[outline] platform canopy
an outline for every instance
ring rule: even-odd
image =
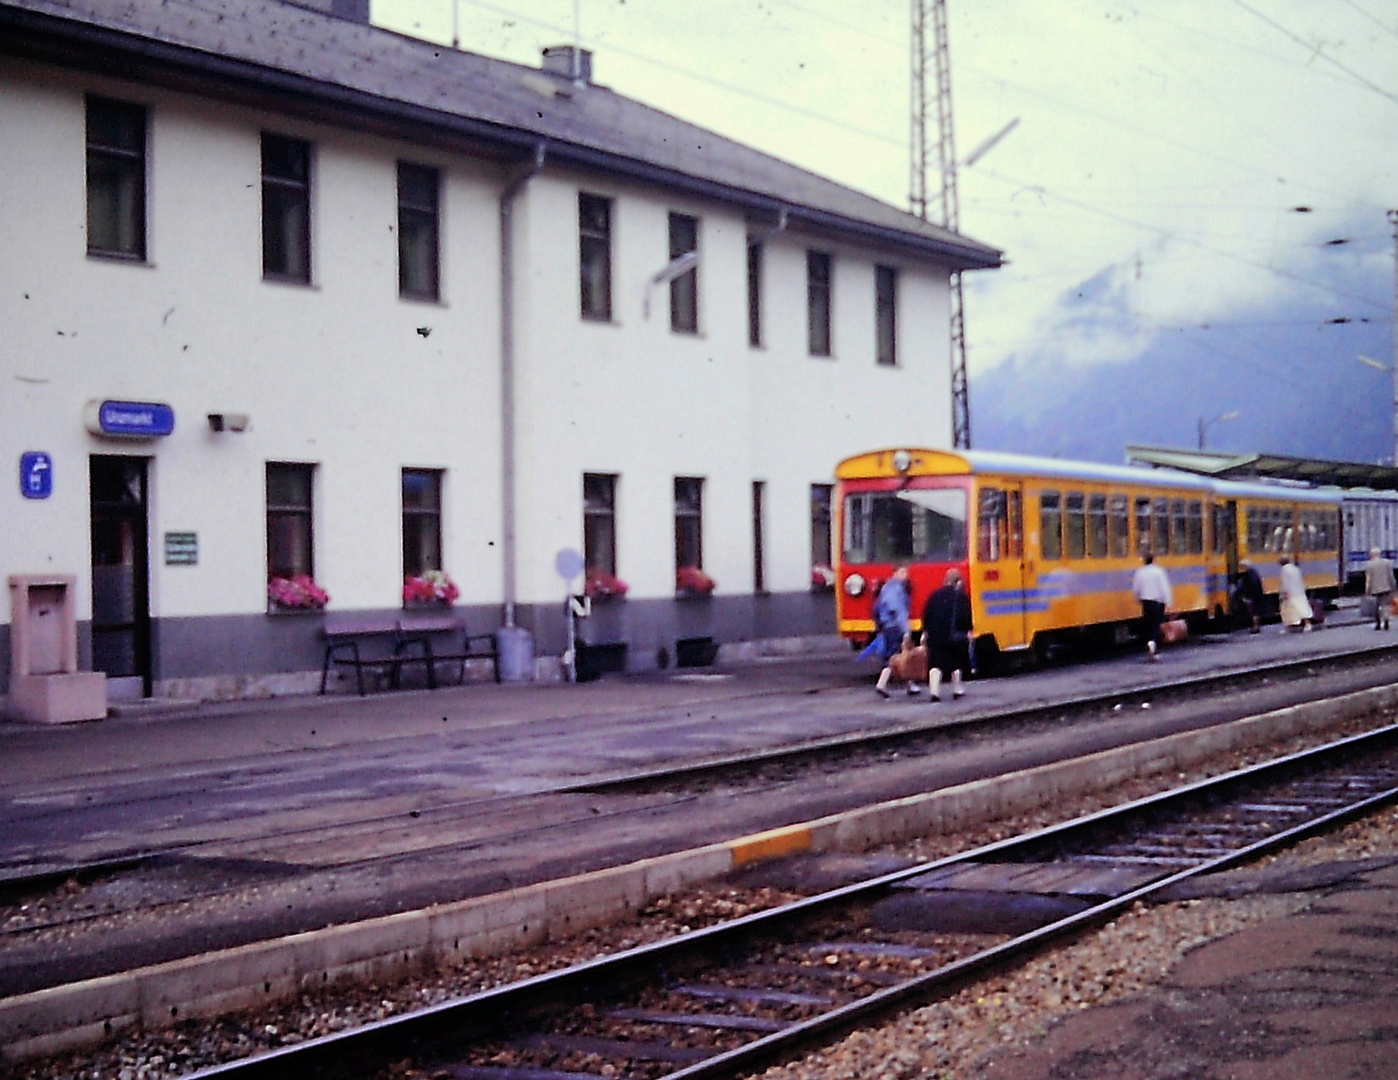
[[[1168,468],[1228,479],[1266,479],[1351,488],[1361,487],[1379,490],[1398,490],[1398,468],[1388,465],[1306,458],[1260,452],[1237,454],[1212,451],[1133,445],[1127,445],[1125,454],[1129,463]]]

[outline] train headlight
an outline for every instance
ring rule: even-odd
[[[905,473],[910,469],[912,462],[911,454],[905,450],[898,450],[893,457],[893,464],[896,471],[900,473]]]
[[[862,575],[855,573],[850,575],[845,579],[844,588],[847,594],[851,597],[858,597],[864,593],[866,586],[866,582]]]

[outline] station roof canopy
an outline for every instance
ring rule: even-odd
[[[1127,445],[1126,455],[1129,462],[1186,471],[1230,480],[1265,479],[1347,488],[1363,487],[1378,490],[1398,490],[1398,468],[1387,465],[1305,458],[1259,452],[1241,454],[1137,445]]]

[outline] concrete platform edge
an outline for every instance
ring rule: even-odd
[[[356,981],[387,980],[539,943],[627,917],[653,899],[724,874],[741,865],[800,851],[855,852],[937,830],[960,828],[1041,807],[1059,798],[1104,789],[1129,779],[1193,765],[1210,756],[1325,728],[1362,712],[1398,705],[1398,687],[1382,687],[1262,714],[1203,731],[1193,731],[846,812],[745,837],[505,892],[280,938],[0,1000],[0,1061],[17,1062],[90,1047],[135,1027],[154,1031],[191,1017],[209,1017],[291,1000],[307,989]]]

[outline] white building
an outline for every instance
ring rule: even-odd
[[[510,622],[533,631],[540,656],[563,650],[561,550],[574,548],[630,585],[625,598],[600,603],[586,632],[592,642],[624,644],[631,669],[667,662],[681,639],[745,640],[831,632],[832,598],[813,582],[813,566],[828,562],[828,483],[840,458],[882,444],[946,445],[950,440],[948,273],[999,265],[998,251],[625,98],[590,81],[590,57],[556,49],[537,70],[444,48],[368,26],[364,0],[306,0],[307,7],[266,0],[0,0],[0,457],[20,466],[0,488],[0,574],[75,574],[83,665],[108,672],[118,693],[225,695],[310,687],[321,663],[323,611],[289,612],[269,599],[269,578],[308,574],[330,595],[326,612],[400,612],[405,577],[440,568],[460,587],[456,607],[476,631]],[[677,569],[698,566],[717,583],[707,599],[678,594]],[[0,693],[8,683],[8,626],[0,626]]]

